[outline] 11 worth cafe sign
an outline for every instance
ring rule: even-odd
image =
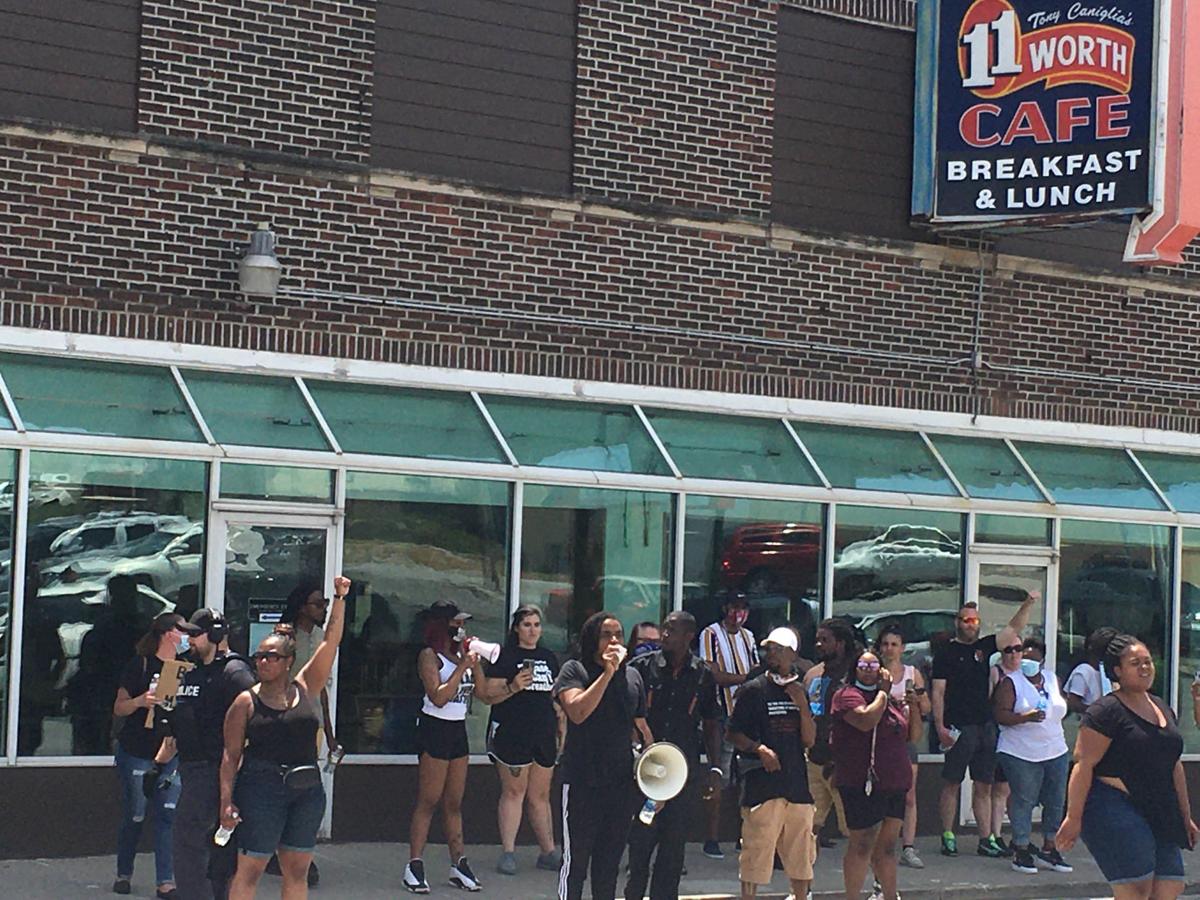
[[[913,219],[938,227],[994,227],[1063,224],[1101,217],[1136,216],[1130,250],[1138,234],[1178,211],[1180,192],[1197,194],[1196,177],[1183,171],[1185,36],[1196,31],[1200,8],[1187,23],[1186,0],[1125,0],[1121,3],[1033,0],[920,0],[918,18],[913,201]],[[1157,253],[1145,261],[1161,262],[1170,257]]]

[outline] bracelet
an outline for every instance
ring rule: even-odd
[[[505,685],[508,693],[510,695],[515,694],[511,681],[506,681]]]
[[[710,772],[714,772],[718,773],[721,777],[725,776],[722,768],[716,766],[710,767]]]

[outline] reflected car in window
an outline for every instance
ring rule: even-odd
[[[922,668],[932,659],[932,638],[940,634],[949,636],[954,634],[956,610],[936,609],[919,609],[896,612],[882,612],[866,616],[854,623],[864,636],[868,646],[873,646],[886,626],[897,625],[905,638],[905,651],[902,658],[905,663]]]
[[[147,512],[120,513],[102,512],[89,517],[80,524],[63,532],[52,541],[49,547],[50,556],[68,557],[87,552],[122,547],[128,543],[148,537],[161,530],[167,530],[174,527],[181,532],[192,523],[185,517],[176,515],[163,515]]]
[[[929,584],[949,584],[958,582],[960,575],[961,545],[938,528],[897,523],[875,537],[850,544],[843,548],[834,565],[835,595],[840,598],[858,596],[874,591],[913,591]]]
[[[169,531],[160,531],[124,546],[120,551],[103,554],[92,554],[43,570],[46,584],[78,582],[109,578],[116,575],[127,575],[167,598],[176,599],[181,588],[188,585],[199,585],[202,564],[204,532],[202,524],[195,524],[180,534]]]
[[[799,596],[814,589],[817,583],[820,560],[822,528],[817,524],[791,523],[757,523],[738,527],[733,531],[720,555],[719,569],[722,586],[749,594],[765,594],[783,593]]]

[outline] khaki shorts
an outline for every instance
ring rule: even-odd
[[[777,851],[790,880],[809,881],[813,876],[813,866],[816,856],[816,842],[812,830],[814,808],[812,804],[792,804],[781,798],[776,798],[754,807],[742,807],[742,848],[739,858],[740,881],[757,884],[768,884],[772,880],[774,856]]]

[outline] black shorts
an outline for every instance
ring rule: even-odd
[[[875,788],[868,797],[862,787],[850,788],[838,786],[838,791],[843,803],[846,825],[851,830],[861,830],[873,827],[887,818],[903,820],[905,812],[906,791],[888,792]]]
[[[426,754],[438,760],[451,760],[469,756],[468,740],[465,722],[440,719],[422,712],[418,717],[416,742],[419,754]]]
[[[993,721],[980,725],[965,725],[960,728],[960,734],[954,745],[945,753],[942,776],[945,781],[955,784],[960,784],[969,769],[972,781],[988,784],[994,783],[996,767],[997,726]]]
[[[512,768],[521,768],[534,763],[544,768],[552,768],[556,765],[557,752],[556,729],[553,724],[548,728],[528,728],[519,723],[493,723],[489,729],[488,744],[488,754],[493,762]]]

